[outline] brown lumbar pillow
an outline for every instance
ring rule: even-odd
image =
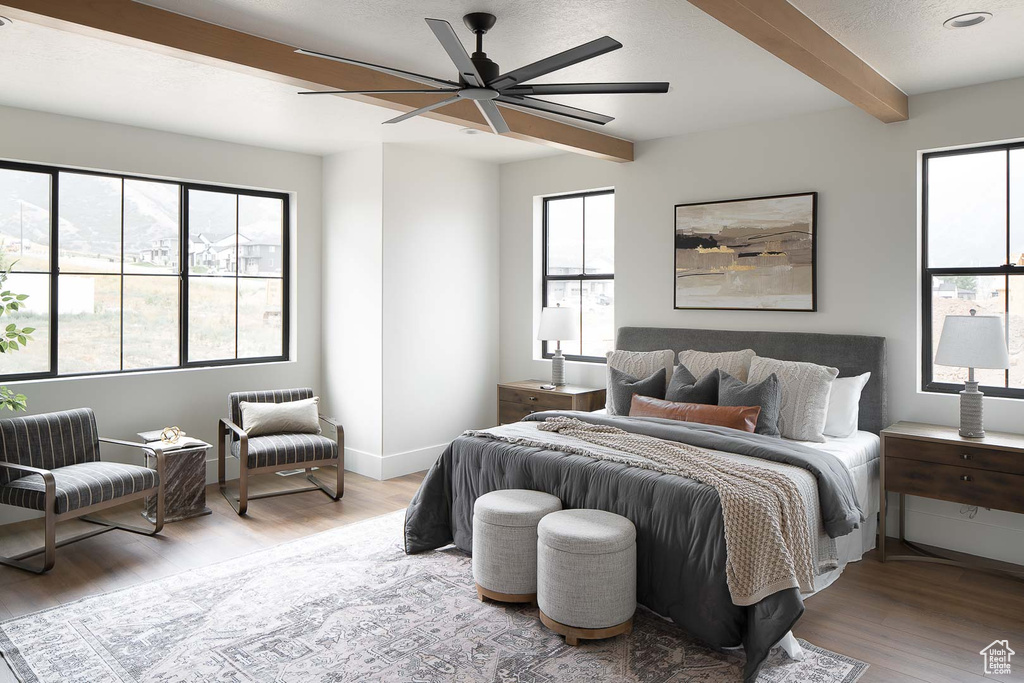
[[[721,406],[691,403],[674,402],[633,394],[629,413],[630,417],[653,417],[722,426],[753,433],[761,410],[761,406]]]

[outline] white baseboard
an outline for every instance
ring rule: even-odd
[[[382,479],[389,479],[429,469],[437,460],[449,444],[447,442],[439,445],[384,456],[382,464]]]
[[[375,479],[382,480],[382,459],[380,455],[356,449],[350,447],[346,447],[345,452],[345,470]]]

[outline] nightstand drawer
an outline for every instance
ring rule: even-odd
[[[503,402],[518,403],[531,408],[535,411],[546,410],[571,410],[573,406],[573,395],[541,391],[533,391],[501,387],[499,393],[499,400]]]
[[[536,412],[541,412],[544,408],[525,405],[520,403],[510,402],[503,400],[499,402],[499,423],[502,424],[517,422],[529,415]]]
[[[935,442],[892,437],[888,437],[885,443],[886,457],[914,460],[960,467],[1024,475],[1024,456],[1018,452],[1004,451],[964,444],[948,442]]]
[[[885,489],[889,491],[1014,512],[1024,512],[1024,476],[959,466],[939,464],[918,459],[908,459],[894,456],[890,450],[893,440],[889,439],[886,445],[887,450],[884,464]]]

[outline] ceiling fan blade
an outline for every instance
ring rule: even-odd
[[[463,79],[472,87],[483,87],[483,80],[465,48],[449,23],[443,20],[426,18],[426,22],[459,71]]]
[[[383,122],[386,124],[392,124],[400,122],[431,111],[455,102],[460,99],[457,95],[408,112],[392,119]]]
[[[607,36],[592,41],[557,54],[499,76],[493,81],[487,86],[499,90],[542,76],[546,74],[598,56],[622,47],[621,43]]]
[[[555,114],[588,122],[603,125],[613,120],[613,117],[566,105],[525,97],[519,97],[499,96],[496,101],[502,104]]]
[[[501,94],[510,95],[552,95],[575,94],[623,94],[646,93],[668,93],[670,83],[666,82],[629,82],[627,83],[589,83],[516,85],[503,89]]]
[[[355,94],[408,94],[417,93],[422,94],[445,93],[451,93],[458,92],[459,88],[444,88],[442,89],[404,89],[382,90],[340,90],[318,91],[301,91],[296,94],[303,95],[313,95],[336,94],[344,95]]]
[[[492,100],[476,100],[477,105],[495,134],[501,134],[510,132],[510,129],[497,107]]]
[[[303,49],[296,49],[295,52],[302,55],[311,56],[347,64],[368,68],[376,71],[421,83],[427,85],[444,88],[451,87],[459,87],[458,83],[425,75],[415,73],[351,59],[331,55]]]

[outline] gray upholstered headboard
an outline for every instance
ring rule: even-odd
[[[871,377],[861,396],[859,419],[859,430],[877,433],[887,426],[886,352],[884,337],[810,333],[720,330],[644,327],[621,327],[617,332],[616,349],[639,351],[671,349],[677,352],[689,349],[717,352],[751,348],[760,356],[783,360],[804,361],[838,368],[840,378],[871,372]]]

